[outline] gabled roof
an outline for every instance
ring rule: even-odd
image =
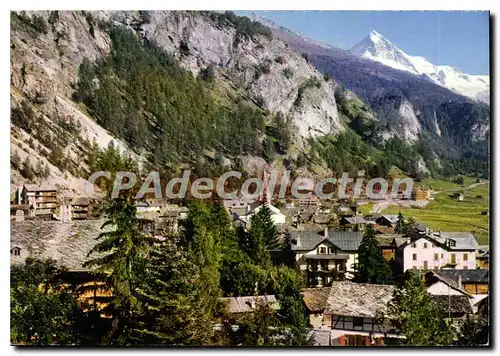
[[[489,271],[486,269],[449,269],[451,270],[446,269],[442,269],[435,272],[435,273],[452,280],[458,284],[459,277],[461,277],[462,283],[489,283]]]
[[[368,221],[362,217],[358,216],[354,216],[352,217],[343,217],[342,219],[346,221],[350,224],[365,224],[370,222]]]
[[[344,251],[357,251],[362,239],[362,234],[359,232],[328,231],[328,235],[326,238],[315,231],[308,230],[306,231],[298,231],[290,232],[289,234],[292,240],[296,240],[298,243],[290,245],[292,250],[303,251],[310,251],[312,250],[323,241],[327,241]]]
[[[396,246],[396,238],[400,238],[403,236],[400,234],[379,234],[381,235],[376,235],[376,237],[381,247],[389,247]],[[406,237],[404,240],[406,241]]]
[[[364,317],[375,317],[377,312],[385,309],[388,303],[392,298],[395,287],[391,285],[368,284],[348,282],[332,282],[332,286],[324,288],[307,288],[303,290],[303,296],[306,306],[310,311],[317,312],[325,312],[336,315]]]
[[[445,270],[440,270],[438,271],[431,271],[427,272],[425,276],[427,285],[430,286],[438,282],[439,281],[446,284],[447,285],[451,288],[462,293],[464,295],[469,296],[467,297],[472,297],[466,290],[459,286],[459,284],[455,281],[454,280],[440,274],[439,272],[443,271]]]
[[[57,191],[57,189],[55,187],[48,185],[39,186],[34,184],[25,184],[24,187],[27,191],[31,192],[38,191]]]
[[[398,215],[396,214],[385,214],[383,215],[376,220],[384,218],[391,223],[397,223],[398,219]]]
[[[11,222],[10,235],[11,246],[20,246],[23,250],[22,259],[11,259],[11,263],[23,262],[26,257],[32,257],[42,259],[52,258],[59,266],[63,266],[70,270],[83,270],[82,264],[89,259],[87,255],[90,250],[98,242],[94,239],[102,232],[101,227],[105,220],[83,220],[79,221],[70,221],[66,223],[62,223],[59,221],[33,221]],[[99,255],[94,255],[91,257],[96,257]]]
[[[220,300],[229,302],[229,313],[244,313],[253,311],[259,303],[264,303],[269,306],[273,309],[278,310],[279,308],[279,303],[274,295],[265,295],[261,296],[250,296],[230,297],[220,298]]]
[[[432,233],[429,237],[440,244],[446,246],[447,249],[452,250],[475,250],[479,247],[477,241],[472,233],[464,232],[440,232],[436,233]],[[456,241],[455,246],[447,246],[446,241],[450,239]]]
[[[468,313],[472,313],[472,307],[468,296],[462,295],[431,295],[432,300],[440,307],[446,312],[450,311],[452,313],[464,314]]]
[[[86,205],[90,205],[90,199],[86,197],[73,197],[71,200],[71,204],[74,205],[80,205],[84,206]]]

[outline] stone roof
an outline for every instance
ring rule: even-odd
[[[435,273],[452,280],[457,284],[460,276],[463,284],[468,282],[473,283],[489,283],[489,271],[486,269],[465,269],[467,270],[461,269],[443,269],[435,272]]]
[[[220,298],[220,300],[229,302],[229,313],[243,313],[250,312],[254,310],[258,304],[263,302],[269,306],[273,309],[278,310],[279,308],[279,303],[274,295],[265,295],[261,296],[252,296],[230,297]]]
[[[463,295],[431,295],[432,300],[440,307],[447,312],[462,314],[468,313],[472,313],[472,309],[469,296]]]
[[[357,251],[362,239],[362,235],[360,232],[328,231],[328,235],[326,238],[315,231],[308,230],[304,231],[299,231],[289,232],[291,239],[297,241],[297,243],[291,245],[291,249],[295,251],[309,251],[314,249],[321,242],[326,240],[344,251]]]
[[[308,310],[317,312],[324,311],[336,315],[364,317],[375,317],[376,313],[386,308],[388,303],[392,298],[395,287],[392,285],[383,285],[346,282],[332,282],[332,286],[324,288],[307,288],[303,290],[304,301]]]
[[[358,216],[353,216],[355,217],[343,217],[342,220],[344,220],[348,222],[350,224],[364,224],[369,223],[369,221],[362,217]]]
[[[87,197],[73,197],[71,200],[71,204],[74,205],[79,205],[83,206],[90,205],[90,199]]]
[[[83,270],[82,264],[89,259],[86,255],[96,243],[95,238],[100,234],[102,225],[105,220],[83,220],[79,221],[72,221],[65,223],[58,221],[33,221],[11,222],[11,247],[15,246],[20,248],[21,252],[20,256],[15,256],[11,254],[11,263],[23,263],[27,257],[32,257],[42,259],[52,258],[57,264],[70,270]]]
[[[442,275],[443,274],[438,274],[438,271],[436,271],[432,270],[432,271],[427,272],[425,276],[426,278],[426,282],[428,286],[432,285],[440,281],[444,283],[449,286],[449,287],[458,291],[465,295],[469,296],[470,297],[471,296],[466,290],[459,286],[459,284],[455,281],[454,280]]]
[[[384,218],[390,222],[391,223],[397,223],[398,219],[398,215],[396,214],[385,214],[378,218]]]
[[[23,186],[27,189],[26,190],[31,192],[34,191],[56,191],[57,189],[55,187],[48,185],[39,186],[34,184],[26,184]]]

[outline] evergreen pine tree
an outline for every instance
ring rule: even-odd
[[[372,226],[368,225],[366,229],[358,251],[358,282],[365,283],[381,284],[388,283],[391,279],[391,271],[390,267],[384,258],[381,248],[375,234],[375,232]]]
[[[100,272],[107,276],[106,281],[112,296],[110,300],[109,309],[113,317],[111,334],[109,335],[110,343],[120,345],[131,344],[130,334],[137,309],[137,301],[135,290],[144,273],[143,265],[148,252],[149,240],[141,233],[136,215],[136,208],[130,197],[113,199],[103,210],[108,219],[102,226],[100,235],[96,238],[99,242],[92,248],[88,255],[98,254],[98,256],[84,263],[84,267],[96,267],[96,272]]]
[[[204,325],[198,321],[200,299],[198,297],[197,285],[200,269],[189,258],[187,252],[180,246],[171,240],[160,244],[150,252],[150,257],[146,264],[146,273],[145,278],[138,289],[138,297],[140,305],[140,315],[137,319],[137,324],[132,333],[135,345],[167,345],[171,346],[202,345],[211,335],[210,325]]]
[[[403,234],[406,233],[406,225],[404,219],[404,218],[401,212],[398,213],[398,218],[395,229],[395,232],[399,234]]]

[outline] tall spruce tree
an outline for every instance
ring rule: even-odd
[[[265,203],[256,214],[251,218],[249,231],[241,237],[241,242],[242,247],[252,260],[255,263],[267,268],[271,265],[270,253],[269,251],[279,246],[278,235],[278,231],[271,217],[271,211]]]
[[[104,210],[107,220],[100,229],[104,231],[96,238],[99,242],[89,252],[88,256],[98,254],[96,257],[84,263],[84,267],[95,267],[95,271],[103,273],[106,277],[106,283],[112,295],[108,308],[112,315],[112,326],[109,338],[109,344],[127,345],[131,342],[130,333],[133,327],[133,323],[137,310],[137,301],[135,289],[144,276],[144,262],[149,249],[150,240],[141,233],[136,215],[136,208],[130,196],[116,199],[108,203]]]
[[[171,240],[158,244],[151,252],[146,265],[147,272],[143,281],[138,289],[138,298],[140,305],[140,314],[137,319],[136,325],[132,333],[136,345],[166,345],[173,346],[202,345],[211,335],[211,325],[201,323],[198,317],[200,301],[198,297],[197,283],[200,276],[200,268],[192,262],[183,247]]]
[[[362,283],[384,284],[391,281],[391,269],[384,257],[373,227],[369,224],[365,230],[358,252],[358,267],[357,265],[358,273],[357,280]]]
[[[217,311],[218,300],[221,295],[220,278],[220,268],[222,259],[221,250],[221,242],[229,220],[225,218],[219,209],[213,209],[209,203],[200,201],[192,203],[189,207],[189,212],[184,233],[184,242],[188,249],[190,259],[200,268],[200,275],[196,282],[199,302],[198,307],[198,312],[199,322],[204,325],[209,325]]]
[[[398,219],[395,228],[395,232],[399,234],[403,234],[406,233],[406,225],[405,223],[403,214],[400,212],[398,214]]]
[[[456,331],[451,320],[447,319],[448,314],[433,301],[424,284],[417,276],[410,273],[403,285],[395,289],[393,297],[382,319],[382,323],[389,329],[404,335],[403,344],[410,346],[447,346],[452,345],[456,335]]]

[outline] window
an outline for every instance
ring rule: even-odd
[[[417,259],[417,254],[413,254],[413,261],[416,261]]]
[[[431,248],[434,248],[435,247],[433,243],[431,243]]]
[[[444,256],[442,252],[441,254],[441,258],[445,257]]]
[[[362,335],[346,335],[346,346],[367,346],[366,343],[366,336]]]
[[[363,325],[363,318],[361,317],[354,317],[353,320],[353,326],[356,327],[362,327]]]
[[[435,261],[438,260],[438,255],[436,252],[434,255],[434,259]]]
[[[423,269],[428,269],[428,262],[427,261],[423,261]]]
[[[463,259],[464,261],[468,261],[468,254],[466,253],[463,254]]]
[[[428,244],[426,243],[424,243],[423,246],[423,248],[428,248]]]
[[[20,248],[16,247],[12,249],[11,250],[11,254],[13,254],[15,256],[20,256]]]
[[[319,249],[319,253],[322,254],[326,254],[326,247],[320,247]]]
[[[411,246],[412,248],[416,248],[416,243],[412,243]]]
[[[334,254],[335,252],[333,247],[329,247],[328,249],[329,253],[328,251],[329,254]]]
[[[456,256],[453,252],[451,255],[451,263],[456,263]]]

